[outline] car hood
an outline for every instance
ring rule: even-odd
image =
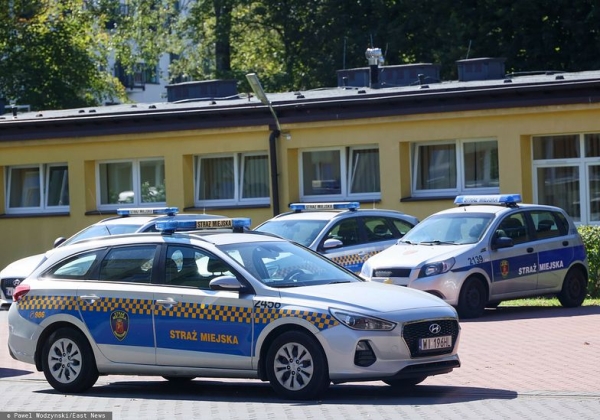
[[[392,246],[377,254],[368,259],[365,264],[370,269],[386,267],[402,267],[413,268],[418,267],[427,262],[441,261],[458,255],[464,252],[476,244],[454,245],[413,245],[400,243]]]
[[[392,285],[373,282],[347,283],[280,289],[281,298],[310,301],[312,306],[319,303],[326,307],[376,313],[377,312],[385,313],[406,310],[434,308],[436,307],[453,309],[447,303],[435,296],[418,290]]]
[[[31,274],[36,267],[44,260],[45,254],[39,254],[20,259],[11,263],[3,269],[0,273],[0,278],[25,278]]]

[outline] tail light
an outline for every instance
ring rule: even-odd
[[[28,284],[24,284],[22,283],[17,286],[13,293],[13,302],[17,302],[22,298],[30,291],[30,287]]]

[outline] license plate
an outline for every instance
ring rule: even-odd
[[[10,297],[12,297],[14,289],[13,287],[7,287],[5,290],[5,294],[7,298]]]
[[[444,336],[425,338],[420,339],[419,346],[419,350],[424,351],[435,350],[439,349],[452,348],[452,336],[448,335],[449,336]]]

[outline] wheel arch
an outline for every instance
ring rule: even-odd
[[[95,354],[94,349],[86,333],[80,328],[76,325],[67,321],[59,321],[49,325],[49,326],[44,329],[38,338],[36,345],[35,355],[34,359],[36,368],[38,371],[42,371],[42,358],[43,348],[50,335],[56,331],[62,328],[70,328],[79,332],[85,337],[88,342],[93,353]]]

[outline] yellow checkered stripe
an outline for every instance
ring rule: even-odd
[[[126,298],[118,298],[114,297],[112,298],[103,298],[93,302],[94,303],[89,304],[82,302],[80,308],[82,312],[100,312],[107,313],[117,309],[123,310],[132,314],[147,315],[151,315],[152,313],[154,303],[153,300],[145,300]]]
[[[77,310],[77,298],[74,296],[25,296],[17,302],[18,310],[51,310],[70,311]]]
[[[319,313],[310,311],[287,309],[269,309],[257,308],[255,315],[255,322],[258,324],[267,324],[277,319],[285,317],[292,317],[304,319],[314,325],[321,330],[335,326],[339,324],[337,320],[328,314]]]
[[[189,318],[193,319],[226,322],[250,323],[252,319],[252,308],[237,307],[231,306],[221,306],[201,304],[187,302],[175,306],[169,309],[159,305],[155,306],[154,315],[182,318]]]
[[[368,258],[377,253],[378,252],[371,252],[366,255],[368,256],[363,255],[353,254],[346,255],[330,258],[335,262],[340,265],[345,266],[364,262]]]

